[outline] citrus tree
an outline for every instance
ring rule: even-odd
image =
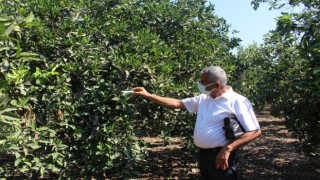
[[[234,61],[235,68],[234,72],[234,77],[238,77],[234,82],[235,89],[245,95],[252,103],[257,110],[265,108],[269,104],[270,100],[274,97],[273,92],[274,76],[269,76],[269,73],[274,71],[274,66],[275,64],[270,61],[270,58],[267,52],[271,50],[266,47],[262,45],[252,44],[247,47],[240,47],[237,52],[236,57]]]
[[[116,0],[76,1],[32,0],[12,1],[0,1],[0,15],[14,23],[13,27],[6,21],[2,21],[1,32],[5,32],[3,40],[10,41],[12,47],[0,50],[8,54],[2,57],[4,67],[2,92],[11,99],[6,102],[15,109],[10,109],[21,117],[14,116],[18,127],[10,129],[10,136],[2,136],[2,152],[14,159],[3,164],[0,173],[5,176],[16,174],[35,178],[47,176],[83,178],[126,178],[138,173],[134,168],[135,163],[143,158],[145,144],[138,139],[138,135],[148,133],[176,134],[190,137],[193,124],[188,114],[164,108],[136,97],[122,96],[121,91],[137,86],[143,86],[150,91],[160,95],[180,98],[194,95],[196,82],[202,68],[211,64],[222,65],[230,72],[234,67],[229,65],[232,58],[230,50],[238,45],[239,38],[228,38],[228,27],[225,20],[214,15],[214,7],[202,0],[157,1],[145,0]],[[28,17],[20,21],[18,17]],[[22,49],[25,53],[19,53]]]
[[[269,34],[264,43],[266,56],[272,64],[272,69],[268,69],[265,74],[267,79],[274,79],[268,82],[269,93],[272,98],[267,99],[272,105],[272,111],[274,115],[285,118],[287,127],[301,140],[301,148],[309,155],[320,156],[320,149],[319,142],[320,136],[317,131],[320,127],[320,113],[319,109],[320,105],[320,66],[319,62],[320,52],[320,26],[319,15],[320,5],[318,1],[292,0],[256,0],[251,3],[257,8],[261,2],[269,2],[272,8],[280,8],[284,6],[298,7],[302,11],[289,13],[285,12],[281,16],[277,18],[277,28]],[[262,78],[261,80],[266,81]]]

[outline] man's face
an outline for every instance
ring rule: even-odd
[[[209,91],[213,90],[210,95],[215,98],[217,95],[217,91],[218,93],[217,88],[219,87],[219,83],[215,83],[209,80],[209,76],[206,74],[202,74],[199,81],[202,85],[207,86],[206,89],[208,91]],[[215,84],[212,84],[213,83]],[[209,85],[210,84],[212,85]]]

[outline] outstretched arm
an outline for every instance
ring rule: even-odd
[[[148,92],[142,87],[137,87],[132,89],[134,94],[137,95],[139,95],[145,98],[160,104],[167,107],[171,108],[180,109],[185,109],[185,107],[181,100],[176,99],[172,98],[158,96],[153,94],[151,94]]]

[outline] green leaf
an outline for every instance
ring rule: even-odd
[[[20,172],[26,172],[30,169],[29,168],[23,167],[24,168],[20,168]]]
[[[38,131],[42,131],[50,129],[47,127],[42,127],[35,129]]]
[[[2,47],[1,46],[0,51],[10,50],[10,47]],[[0,31],[1,31],[1,30],[0,29]]]
[[[1,119],[1,115],[0,117],[0,122],[8,124],[12,126],[18,126],[21,124],[18,122],[10,121],[4,120],[6,119]]]
[[[25,19],[24,17],[24,21],[28,23],[33,21],[34,17],[33,13],[31,12]]]
[[[317,74],[320,73],[320,68],[318,68],[314,70],[313,73],[313,74]]]
[[[0,34],[3,34],[5,32],[6,28],[4,24],[2,23],[0,23]],[[9,49],[9,47],[1,47],[0,50],[1,51]]]
[[[58,157],[59,155],[59,153],[52,153],[52,157],[55,161]]]
[[[8,82],[5,80],[0,80],[0,89],[3,89],[8,87]]]
[[[21,132],[20,130],[18,131],[17,131],[12,134],[11,133],[9,137],[8,135],[8,139],[10,140],[14,140],[18,138],[20,136]]]
[[[26,157],[28,154],[28,149],[27,148],[23,148],[23,150]]]
[[[20,57],[20,58],[23,62],[30,61],[39,61],[42,59],[35,57]]]
[[[13,27],[13,31],[20,32],[21,30],[20,31],[20,26],[16,25]]]
[[[11,145],[9,149],[14,150],[16,151],[15,154],[16,158],[20,157],[20,155],[17,151],[19,151],[19,147],[16,145]],[[19,156],[17,156],[18,154]]]
[[[47,140],[39,140],[39,142],[45,144],[49,144],[51,142]]]
[[[18,166],[20,164],[21,160],[21,159],[18,158],[18,160],[17,158],[14,164],[14,166]]]
[[[34,27],[41,26],[43,25],[38,22],[27,22],[26,25],[28,27]]]
[[[5,108],[1,110],[0,113],[1,114],[6,113],[4,112],[9,112],[17,110],[16,108]]]
[[[9,27],[3,32],[2,36],[7,36],[12,33],[13,29],[14,29],[15,25],[14,23],[11,23]]]
[[[51,137],[55,137],[56,135],[56,131],[52,129],[48,129],[49,133],[50,132],[49,136]]]
[[[20,117],[17,115],[11,112],[3,112],[5,113],[1,113],[0,116],[0,121],[1,119],[4,120],[9,120],[16,121],[20,120]]]
[[[32,130],[35,130],[35,121],[29,121],[28,124]]]
[[[69,124],[66,122],[59,122],[61,123],[57,123],[61,126],[67,126],[68,128]]]
[[[40,167],[40,172],[41,176],[44,176],[45,171],[45,167],[43,166]]]
[[[40,56],[38,54],[29,52],[21,52],[21,54],[19,55],[27,57],[30,56]]]
[[[28,146],[35,150],[41,148],[41,146],[37,143],[31,143],[26,145]]]
[[[64,144],[58,144],[57,146],[59,150],[62,150],[68,148],[68,146]]]
[[[119,97],[115,97],[111,99],[114,101],[119,101],[121,99]]]
[[[0,140],[0,145],[4,145],[7,141],[5,140]]]
[[[1,17],[0,18],[0,22],[7,22],[11,20],[12,19]]]
[[[40,159],[36,157],[35,156],[34,161],[37,165],[38,164],[40,163]]]
[[[30,97],[23,98],[19,97],[18,96],[18,100],[21,105],[24,106],[27,104],[30,99]]]
[[[17,152],[14,152],[16,158],[20,158],[21,156],[21,154],[20,153],[16,151]]]
[[[31,167],[33,165],[29,162],[24,162],[27,166]]]
[[[54,165],[52,165],[51,170],[54,172],[59,172],[60,170],[60,168],[59,168]]]

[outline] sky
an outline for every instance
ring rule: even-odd
[[[234,36],[242,39],[241,45],[246,47],[246,46],[255,42],[259,44],[263,42],[263,35],[267,33],[271,30],[275,29],[276,23],[275,18],[281,15],[281,11],[268,10],[269,6],[267,3],[262,3],[258,9],[254,10],[251,5],[251,0],[209,0],[210,3],[215,5],[215,12],[217,16],[224,18],[231,27],[229,29],[231,33],[233,29],[239,31],[239,33],[229,36]]]

